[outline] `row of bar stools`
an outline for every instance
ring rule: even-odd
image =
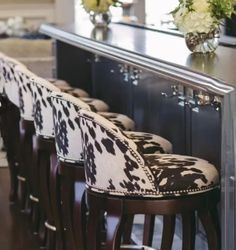
[[[6,101],[6,105],[7,107],[4,113],[4,120],[2,130],[6,130],[6,136],[4,142],[6,146],[7,154],[7,159],[8,159],[11,178],[11,184],[10,199],[12,202],[16,200],[18,188],[18,183],[24,183],[25,179],[20,168],[20,162],[21,158],[20,149],[20,126],[19,128],[20,115],[19,106],[20,108],[19,97],[19,91],[17,83],[16,85],[17,78],[16,80],[15,69],[16,67],[27,68],[19,62],[15,60],[4,55],[1,55],[1,65],[2,89],[4,97]]]
[[[58,180],[57,175],[57,169],[55,157],[53,157],[54,148],[53,139],[54,135],[52,119],[52,110],[50,98],[50,93],[56,90],[55,86],[53,86],[43,79],[40,78],[36,78],[32,81],[34,86],[33,91],[33,101],[36,133],[37,135],[37,141],[44,141],[45,144],[50,141],[51,148],[48,150],[45,145],[40,150],[47,150],[40,160],[44,159],[44,164],[39,166],[40,171],[44,171],[43,175],[40,174],[40,180],[44,181],[48,175],[47,169],[51,168],[50,182],[49,184],[52,188],[48,187],[47,189],[49,194],[51,191],[51,195],[50,200],[53,197],[54,202],[51,201],[51,208],[48,209],[46,208],[50,207],[50,202],[46,196],[40,198],[43,202],[46,198],[48,200],[42,203],[49,205],[45,206],[47,212],[48,210],[48,215],[51,219],[46,222],[47,227],[52,230],[60,232],[61,227],[58,213],[59,209],[55,207],[57,198],[57,194],[58,190],[57,185]],[[121,114],[112,113],[112,115],[106,112],[101,113],[106,116],[110,116],[113,121],[120,125],[121,128],[129,129],[133,128],[133,121],[126,116]],[[75,98],[88,107],[94,110],[98,111],[103,109],[107,110],[107,106],[100,100],[93,99],[89,98]],[[67,116],[70,121],[68,110],[64,107],[59,115],[57,126],[61,125],[61,136],[59,145],[67,144],[67,139],[66,137],[67,129],[64,122],[60,120],[62,115]],[[70,96],[74,95],[78,96],[77,90],[70,90]],[[49,153],[51,156],[52,161],[56,164],[46,164],[46,160],[49,163]],[[73,123],[69,121],[69,126],[71,129],[75,129]],[[46,187],[49,185],[46,183],[38,185],[41,187]],[[36,151],[40,151],[37,145],[36,146]],[[171,145],[168,145],[170,151],[171,149]],[[59,233],[59,240],[62,236]]]
[[[207,233],[208,245],[210,250],[220,250],[219,240],[220,238],[213,216],[217,208],[217,204],[219,200],[219,175],[216,167],[204,160],[190,156],[166,154],[143,154],[137,149],[137,145],[130,139],[125,136],[119,129],[107,120],[95,113],[90,111],[81,109],[78,115],[79,125],[82,136],[88,205],[89,209],[88,229],[87,233],[88,237],[87,244],[88,250],[96,250],[101,249],[101,245],[99,227],[101,214],[106,210],[107,234],[105,249],[110,250],[118,250],[121,246],[121,235],[125,220],[127,216],[135,214],[158,214],[164,216],[164,221],[169,222],[164,224],[162,239],[161,249],[170,250],[172,246],[174,231],[174,222],[176,214],[182,214],[183,232],[183,250],[190,250],[194,249],[195,235],[195,212],[199,217]],[[109,141],[109,151],[107,145],[108,140]]]
[[[65,219],[65,226],[67,229],[68,238],[70,243],[75,242],[76,248],[70,245],[68,249],[85,249],[84,239],[85,229],[85,214],[86,210],[84,192],[85,187],[84,170],[84,161],[78,119],[78,111],[81,109],[85,109],[90,110],[90,106],[79,99],[66,93],[58,93],[54,92],[52,96],[53,116],[54,120],[56,145],[57,153],[59,160],[60,171],[62,178],[62,190],[63,212],[64,210],[63,216]],[[170,153],[172,150],[172,144],[160,136],[142,132],[121,131],[134,140],[136,144],[143,153],[155,152],[156,153]],[[98,113],[103,116],[110,119],[114,123],[115,114]],[[109,152],[109,141],[107,141],[107,149]]]
[[[29,188],[31,193],[31,198],[39,200],[44,199],[48,195],[49,218],[51,215],[52,223],[47,219],[45,224],[50,231],[58,232],[58,245],[64,246],[60,243],[61,239],[65,243],[63,231],[64,227],[67,231],[71,232],[70,237],[73,247],[79,249],[83,249],[87,243],[81,242],[85,239],[86,227],[82,224],[77,222],[86,221],[85,210],[86,205],[84,197],[84,170],[83,163],[85,162],[85,171],[89,188],[89,221],[93,218],[93,222],[101,223],[101,216],[96,216],[99,212],[106,210],[108,211],[107,221],[108,229],[107,235],[112,235],[112,228],[113,224],[109,224],[110,216],[109,212],[113,213],[115,210],[115,217],[124,219],[126,220],[136,212],[145,211],[150,214],[161,213],[161,202],[159,193],[166,193],[171,197],[176,195],[176,191],[182,197],[182,193],[175,189],[168,190],[164,192],[159,192],[157,186],[168,181],[169,174],[168,170],[163,176],[156,176],[160,179],[158,184],[149,178],[150,183],[155,192],[148,187],[146,191],[139,186],[146,186],[147,180],[135,175],[136,172],[143,174],[138,165],[130,155],[126,155],[126,151],[138,154],[146,161],[143,168],[147,178],[151,176],[155,179],[156,177],[148,163],[150,160],[146,153],[163,153],[171,151],[171,144],[158,136],[153,140],[155,136],[150,134],[138,132],[121,132],[121,128],[132,129],[134,125],[132,121],[123,115],[112,113],[99,113],[103,116],[96,116],[91,110],[98,111],[101,103],[99,100],[94,101],[92,98],[75,98],[70,95],[79,96],[78,91],[64,86],[71,95],[61,94],[53,94],[52,101],[50,98],[51,91],[62,91],[55,87],[50,91],[50,83],[33,75],[24,68],[19,66],[15,75],[15,66],[10,69],[13,74],[12,80],[18,84],[21,116],[25,118],[26,122],[21,123],[22,138],[27,139],[25,132],[33,135],[34,128],[30,127],[28,123],[30,115],[26,116],[32,108],[29,104],[32,104],[32,84],[33,86],[33,110],[34,120],[41,119],[43,113],[46,121],[52,121],[52,106],[54,115],[54,124],[56,132],[56,148],[60,161],[62,178],[68,176],[61,183],[58,174],[57,161],[54,140],[49,141],[47,136],[41,141],[36,140],[36,145],[35,149],[36,157],[40,164],[34,165],[36,171],[32,171],[32,166],[28,163],[28,171],[22,172],[29,180],[31,184]],[[163,237],[163,249],[170,249],[173,237],[173,225],[174,215],[182,209],[173,209],[172,205],[183,204],[182,199],[178,198],[168,205],[171,213],[166,210]],[[168,166],[170,169],[180,167],[176,162],[176,157],[178,163],[182,166],[185,161],[183,156],[167,155],[149,155],[155,164],[160,159],[165,160],[171,158],[172,165]],[[47,187],[46,195],[42,191],[40,196],[35,195],[32,191],[37,189],[42,183],[33,188],[33,184],[37,183],[37,176],[31,176],[30,171],[34,174],[44,166],[44,171],[43,176],[40,176],[39,181],[45,179]],[[156,208],[153,201],[147,203],[153,205],[153,209],[146,210],[145,206],[137,210],[136,205],[142,204],[134,201],[133,196],[140,195],[146,198],[150,196],[150,192],[153,197],[158,200]],[[94,182],[91,186],[92,174],[96,175],[104,171],[104,180],[108,180],[107,185],[107,190],[103,187],[104,190],[99,190],[99,185],[94,187]],[[193,230],[194,222],[193,210],[190,209],[190,213],[183,214],[183,222],[185,230],[189,228]],[[116,145],[124,155],[125,162],[119,162],[120,158],[114,157],[114,161],[110,161],[110,155],[116,155],[117,151],[113,149],[116,142]],[[112,175],[118,182],[114,183],[112,178],[109,179],[110,170],[100,167],[104,164],[112,164],[118,168],[120,164],[122,169],[113,168]],[[114,233],[112,241],[107,237],[107,248],[112,249],[118,248],[120,238],[116,241]],[[213,180],[213,184],[199,190],[194,189],[194,193],[205,192],[208,200],[208,190],[213,189],[217,181],[217,177]],[[80,131],[84,138],[92,137],[95,142],[89,141],[89,146],[84,143],[84,158],[81,142]],[[195,176],[199,166],[202,171],[201,160],[196,158],[191,158],[195,164],[194,175]],[[95,132],[93,126],[98,127],[97,125],[103,120],[102,128],[100,134],[105,134],[104,138],[99,138],[99,133]],[[193,247],[193,240],[184,238],[184,250]],[[203,213],[199,212],[200,216],[204,222],[212,222],[203,209]],[[116,190],[117,185],[128,192],[118,193],[123,195],[122,199],[117,195]],[[197,202],[197,197],[190,197],[194,199],[187,199],[184,209],[190,208],[189,200]],[[96,200],[98,206],[101,210],[96,211],[94,217],[93,200]],[[98,234],[93,234],[94,230],[90,231],[91,224],[90,223],[88,229],[91,234],[92,239],[97,239]],[[121,134],[121,140],[112,141],[113,132],[118,134],[118,139]],[[38,157],[39,148],[46,152],[46,157]],[[61,200],[64,205],[63,220],[60,220],[61,210]],[[123,209],[123,204],[124,200],[131,206],[128,210]],[[211,248],[216,246],[214,237],[209,240]],[[73,185],[78,188],[66,189],[68,183]],[[47,89],[49,86],[49,91],[44,96],[42,89]],[[122,171],[129,180],[122,180]],[[118,208],[122,206],[123,216],[119,217],[121,214]],[[79,161],[73,161],[70,154],[77,158]],[[92,126],[88,126],[87,120],[92,121]],[[95,247],[88,240],[88,247]],[[95,249],[98,249],[100,242],[98,240]],[[62,188],[62,199],[60,196],[60,185]],[[106,193],[106,195],[101,194],[97,196],[97,192]],[[215,204],[218,198],[212,197]],[[80,122],[86,120],[86,126]],[[194,185],[194,181],[190,178],[190,183]],[[118,223],[115,229],[121,229]],[[48,236],[55,237],[55,232]],[[81,117],[80,119],[77,112],[81,112]],[[45,114],[41,109],[44,105]],[[110,123],[105,118],[109,119],[114,123]],[[161,168],[160,173],[166,172]],[[211,171],[212,176],[214,177],[214,171]],[[173,185],[174,179],[169,182]],[[73,172],[75,178],[71,179]],[[72,196],[72,201],[67,198]],[[28,139],[26,145],[30,145]],[[204,201],[204,197],[198,198]],[[55,248],[52,243],[51,249]],[[114,206],[118,209],[112,210]],[[199,178],[204,182],[203,177]],[[166,206],[166,199],[163,204]],[[26,162],[24,157],[22,162]],[[204,162],[204,167],[208,164]],[[120,128],[113,125],[117,124]],[[206,173],[203,171],[204,178]],[[74,168],[79,166],[78,170]],[[208,207],[205,210],[209,212]],[[92,146],[96,147],[95,151]],[[84,125],[84,129],[80,130]],[[157,168],[161,167],[157,164]],[[176,171],[172,170],[172,174]],[[79,236],[78,241],[76,236]],[[32,76],[34,80],[31,81]],[[98,155],[101,157],[94,157]],[[138,190],[137,194],[134,192]]]
[[[27,191],[26,184],[28,184],[29,196],[33,204],[37,206],[39,200],[34,191],[36,186],[32,178],[35,173],[31,160],[32,152],[32,137],[34,133],[33,119],[32,100],[32,92],[30,79],[37,77],[25,67],[17,61],[8,57],[1,57],[1,79],[4,78],[2,82],[3,84],[3,89],[7,97],[11,102],[15,104],[15,108],[17,111],[20,110],[21,121],[20,132],[19,136],[19,124],[18,120],[12,124],[12,114],[9,120],[9,125],[17,126],[15,130],[17,134],[13,139],[11,135],[13,130],[10,130],[8,141],[11,139],[11,145],[21,145],[15,149],[11,155],[21,156],[17,163],[19,162],[19,171],[15,171],[16,164],[10,169],[13,169],[14,177],[17,175],[21,188],[22,199],[22,203],[21,208],[24,209],[24,204],[26,200]],[[64,88],[68,88],[68,84],[63,81],[58,81],[52,80],[54,84]],[[14,198],[16,197],[17,187],[17,182],[15,177],[14,180],[14,188],[11,190],[14,190]],[[81,91],[84,96],[89,96],[85,91],[81,90]],[[9,110],[7,110],[6,114],[9,115]],[[77,94],[79,94],[79,89],[77,89]],[[22,143],[18,143],[18,137],[19,141]],[[9,149],[12,147],[6,147]],[[6,150],[9,152],[12,150]]]

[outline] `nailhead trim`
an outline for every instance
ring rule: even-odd
[[[170,195],[168,194],[173,194],[174,196],[178,196],[183,194],[186,195],[190,195],[194,193],[198,193],[204,191],[204,190],[209,191],[212,189],[219,187],[219,185],[213,184],[206,187],[204,187],[196,189],[191,189],[175,191],[157,192],[149,192],[147,191],[143,193],[133,192],[126,193],[124,192],[112,190],[113,191],[102,189],[97,189],[96,187],[90,186],[86,184],[86,187],[91,190],[98,193],[105,193],[117,195],[117,194],[121,196],[149,196],[147,195],[154,196],[159,196],[161,197]]]

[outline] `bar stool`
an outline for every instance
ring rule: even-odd
[[[88,201],[89,213],[87,250],[96,250],[100,249],[100,245],[98,227],[100,214],[106,211],[107,227],[107,236],[105,249],[120,249],[122,228],[126,217],[130,214],[159,214],[164,216],[164,218],[172,218],[170,224],[164,224],[161,249],[171,249],[172,245],[174,230],[173,225],[173,219],[177,213],[182,215],[183,231],[183,249],[194,249],[195,225],[195,212],[198,214],[205,229],[207,236],[209,249],[214,250],[221,249],[218,240],[221,236],[217,234],[216,224],[211,215],[217,210],[216,206],[219,199],[219,175],[215,166],[204,160],[195,157],[180,155],[168,154],[152,154],[144,155],[138,149],[136,144],[125,136],[116,126],[97,114],[90,111],[81,109],[78,116],[83,145],[84,155],[86,184]]]
[[[17,61],[4,55],[1,58],[1,74],[3,82],[3,92],[5,104],[5,111],[2,115],[3,123],[4,124],[2,128],[5,139],[6,148],[7,152],[7,158],[8,160],[11,179],[10,201],[13,202],[16,200],[18,189],[18,180],[20,183],[25,181],[24,177],[19,173],[20,159],[20,143],[19,126],[20,114],[19,109],[20,105],[19,100],[19,88],[17,83],[15,67],[25,69],[24,65]]]
[[[57,172],[57,158],[55,153],[54,140],[54,130],[52,118],[52,106],[50,98],[51,91],[66,91],[81,98],[83,100],[91,104],[94,110],[103,111],[107,111],[109,108],[107,104],[100,100],[87,97],[81,97],[81,90],[65,86],[58,88],[44,79],[38,77],[33,79],[32,78],[33,92],[34,122],[36,130],[36,136],[34,144],[34,152],[35,158],[38,163],[36,165],[39,172],[40,188],[40,200],[47,218],[45,225],[48,230],[50,240],[49,241],[49,249],[53,249],[56,241],[56,247],[61,245],[62,234],[63,234],[60,221],[60,210],[57,205],[58,197],[58,188],[57,188],[59,180]],[[128,129],[133,126],[132,120],[123,115],[117,115],[117,119],[122,125],[124,127]],[[37,173],[37,170],[33,172]]]
[[[82,153],[82,148],[80,132],[78,125],[78,111],[81,109],[85,109],[90,110],[90,106],[86,103],[79,99],[66,93],[58,93],[54,92],[51,94],[51,98],[53,109],[53,113],[55,136],[57,154],[59,161],[59,167],[62,178],[61,177],[63,211],[63,215],[68,241],[69,242],[68,249],[84,249],[85,245],[84,238],[85,238],[86,212],[85,198],[84,193],[85,187],[84,164]],[[170,142],[159,136],[143,132],[129,131],[123,131],[121,132],[133,139],[141,151],[149,154],[149,152],[156,153],[170,153],[172,150],[172,146]],[[109,119],[112,123],[121,125],[115,119],[117,114],[102,112],[97,112],[101,115]]]

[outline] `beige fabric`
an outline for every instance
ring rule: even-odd
[[[52,40],[35,39],[37,40],[24,39],[10,38],[8,39],[0,39],[0,51],[8,56],[12,57],[18,60],[24,64],[33,72],[41,77],[45,78],[49,78],[53,77],[52,72],[53,65],[52,46]]]
[[[0,0],[0,4],[29,4],[44,3],[52,3],[56,1],[54,0],[42,0],[38,1],[32,0]]]

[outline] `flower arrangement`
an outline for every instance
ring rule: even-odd
[[[98,13],[102,13],[107,12],[109,8],[112,4],[114,6],[119,2],[116,0],[82,0],[82,4],[85,10],[88,12],[92,11]]]
[[[184,33],[208,33],[217,28],[224,18],[230,18],[234,12],[234,8],[235,0],[179,0],[179,4],[172,12],[173,17],[176,25],[179,30]]]

